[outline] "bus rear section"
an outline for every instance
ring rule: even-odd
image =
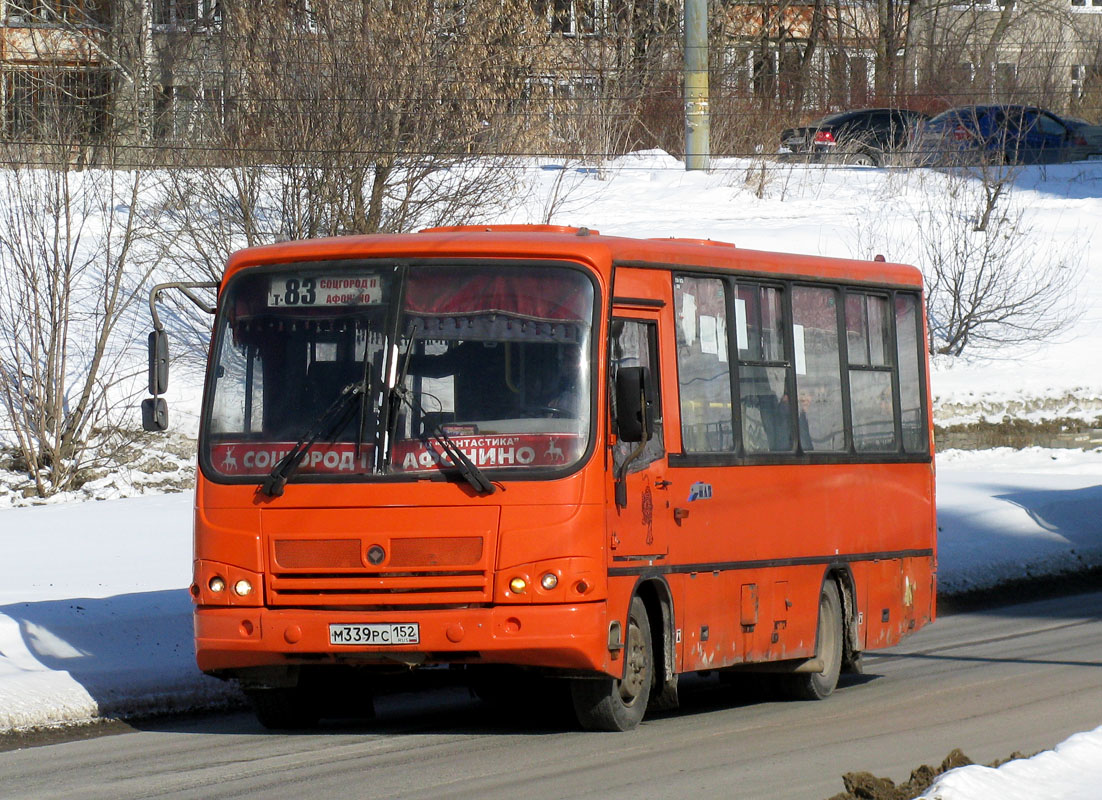
[[[584,229],[511,226],[290,243],[243,251],[231,258],[220,289],[201,424],[193,591],[198,665],[207,673],[239,681],[265,725],[301,727],[335,713],[370,714],[372,693],[396,674],[422,676],[425,685],[458,678],[492,691],[508,680],[550,680],[569,693],[577,718],[588,729],[628,730],[639,724],[648,708],[676,706],[678,674],[698,670],[774,672],[777,685],[801,697],[827,698],[844,669],[858,669],[862,650],[890,645],[934,617],[933,481],[920,277],[899,265],[781,256],[698,242],[608,238]]]

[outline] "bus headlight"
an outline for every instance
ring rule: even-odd
[[[251,594],[253,590],[251,583],[247,580],[241,579],[234,584],[234,593],[241,597],[245,597]]]
[[[210,579],[208,586],[210,591],[217,594],[222,592],[225,590],[226,586],[225,580],[220,576],[215,576]]]
[[[605,567],[598,559],[586,557],[562,558],[550,558],[527,563],[513,564],[505,568],[508,572],[500,573],[495,589],[495,602],[505,604],[542,604],[578,602],[582,598],[591,601],[605,599],[605,586],[600,577]]]

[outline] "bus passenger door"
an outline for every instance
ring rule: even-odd
[[[619,369],[645,366],[653,392],[654,423],[651,438],[642,444],[616,440],[612,448],[613,482],[624,484],[616,493],[620,502],[611,503],[609,513],[610,549],[613,562],[662,561],[668,552],[668,530],[670,517],[666,475],[667,466],[659,375],[658,344],[658,320],[656,315],[649,318],[614,317],[610,341],[610,390],[612,410],[615,415],[615,387]]]

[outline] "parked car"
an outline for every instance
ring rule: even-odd
[[[892,154],[903,150],[908,146],[916,126],[928,117],[924,114],[906,109],[890,108],[873,108],[832,113],[807,126],[783,130],[781,137],[782,151],[820,161],[834,161],[851,164],[879,166]]]
[[[1064,162],[1076,157],[1077,148],[1088,145],[1082,134],[1077,134],[1074,127],[1050,111],[1031,106],[1017,105],[972,105],[950,109],[930,119],[920,126],[912,147],[916,163],[930,166],[993,163],[1004,164],[1039,164]]]
[[[1063,121],[1072,129],[1074,140],[1071,147],[1070,160],[1074,161],[1085,160],[1097,161],[1102,159],[1102,125],[1093,124],[1081,119],[1068,117],[1063,117]]]

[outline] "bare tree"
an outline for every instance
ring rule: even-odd
[[[43,144],[47,167],[7,166],[0,170],[0,405],[4,422],[40,497],[77,487],[86,468],[111,455],[100,447],[111,438],[110,428],[118,423],[126,387],[134,376],[125,372],[127,347],[133,338],[116,334],[128,311],[142,293],[146,279],[158,258],[146,248],[150,223],[144,207],[145,174],[112,170],[75,170],[67,157],[80,137],[64,124],[69,118],[60,106],[45,109],[40,134],[52,127],[54,140]]]
[[[959,172],[949,174],[944,185],[931,189],[942,194],[941,201],[927,204],[916,214],[920,259],[925,277],[931,352],[957,356],[968,352],[989,354],[1008,345],[1046,341],[1066,331],[1083,314],[1075,292],[1082,279],[1082,257],[1073,247],[1055,248],[1032,229],[1025,210],[1014,200],[1012,179],[1004,173],[1000,179]]]
[[[423,226],[481,221],[510,200],[517,180],[506,156],[523,148],[529,133],[524,115],[513,113],[524,94],[534,49],[535,26],[522,24],[531,11],[523,0],[479,0],[462,4],[418,2],[414,0],[292,3],[281,0],[224,3],[223,24],[226,32],[214,70],[225,78],[225,120],[214,126],[208,145],[217,156],[209,166],[178,171],[172,178],[172,204],[182,244],[175,266],[191,277],[203,279],[219,275],[227,253],[238,247],[289,239],[360,233],[407,231]]]
[[[906,87],[916,105],[928,105],[931,110],[974,103],[1023,103],[1063,109],[1067,101],[1067,56],[1074,46],[1074,17],[1068,3],[1057,0],[1010,1],[993,4],[963,4],[945,0],[912,0],[908,18],[903,72],[917,77],[917,84]]]
[[[885,208],[895,203],[911,210],[885,214],[858,224],[857,249],[864,258],[882,253],[893,259],[917,264],[924,274],[930,351],[941,355],[994,357],[1006,347],[1049,341],[1067,332],[1084,312],[1077,290],[1084,276],[1083,254],[1077,242],[1061,244],[1036,229],[1014,192],[1014,179],[1020,168],[1004,165],[986,165],[940,173],[901,173],[885,186]]]

